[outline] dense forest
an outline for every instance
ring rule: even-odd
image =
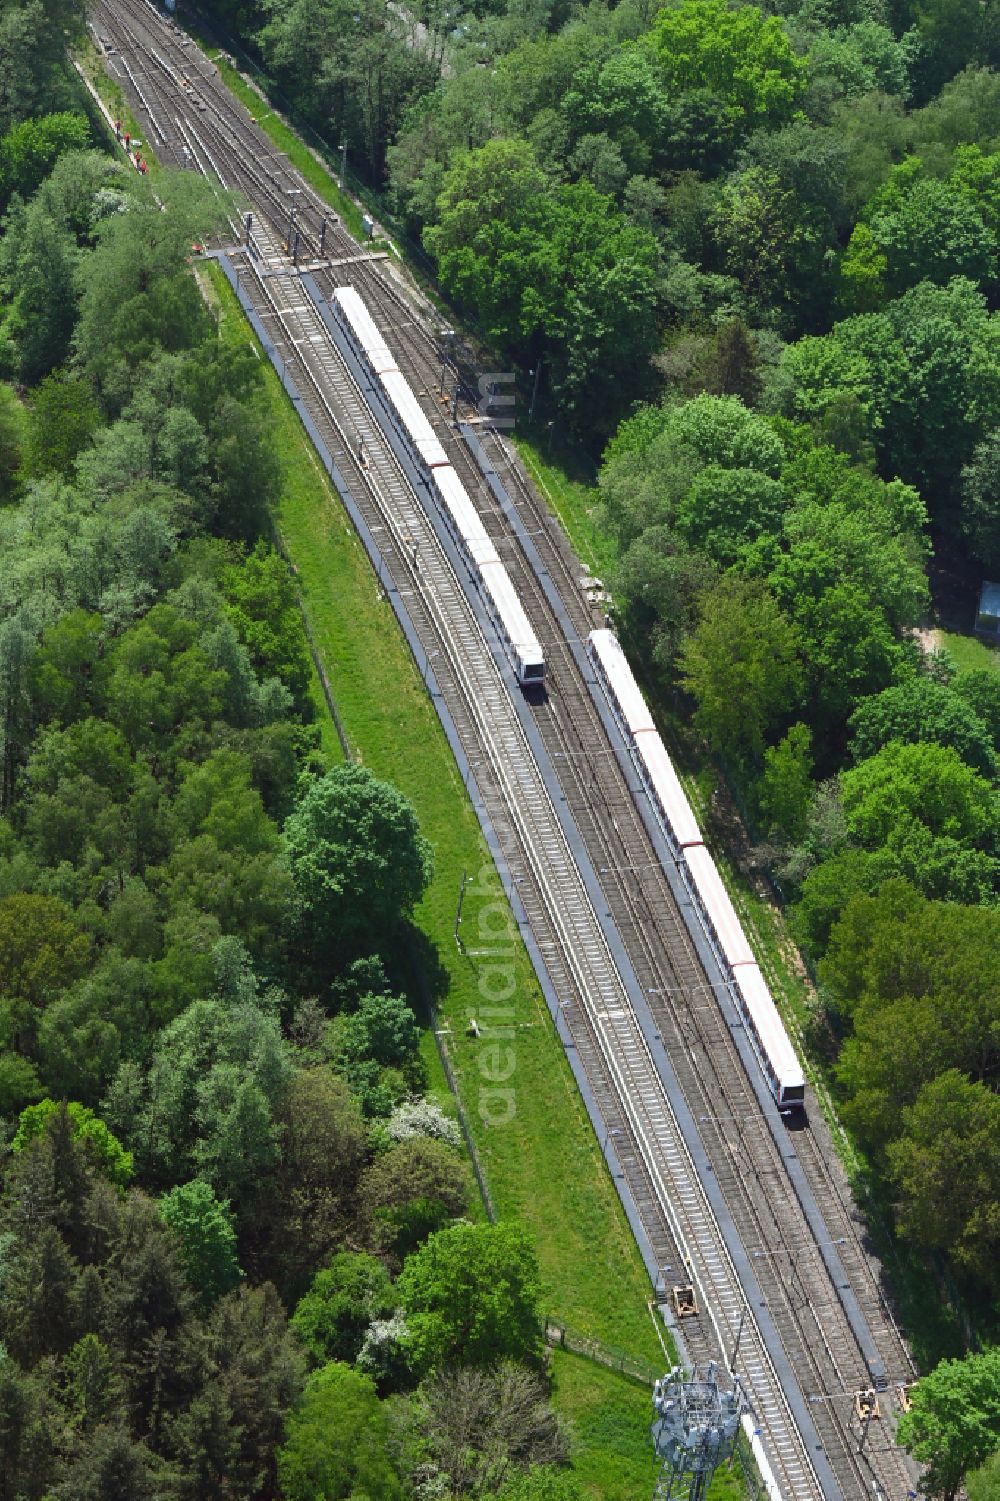
[[[253,347],[224,344],[191,271],[190,244],[210,208],[187,179],[158,178],[164,214],[141,178],[101,149],[64,61],[64,31],[80,14],[30,3],[0,6],[0,192],[3,198],[0,441],[0,1495],[3,1501],[138,1501],[142,1498],[503,1497],[505,1501],[577,1501],[565,1430],[552,1411],[541,1359],[540,1281],[532,1243],[516,1225],[481,1222],[456,1124],[428,1095],[406,928],[434,857],[402,795],[357,764],[325,764],[312,708],[312,667],[290,572],[269,541],[267,510],[282,484]]]
[[[1000,675],[993,665],[959,667],[929,631],[932,565],[972,596],[1000,559],[1000,16],[981,0],[777,0],[773,6],[692,0],[656,7],[638,0],[396,7],[373,41],[368,10],[333,0],[224,0],[206,8],[250,46],[302,119],[351,144],[353,158],[433,264],[440,287],[497,352],[523,371],[542,369],[538,427],[576,436],[601,462],[598,520],[617,559],[612,580],[619,623],[662,701],[676,705],[723,767],[751,822],[756,866],[780,882],[796,937],[820,982],[813,1040],[830,1061],[845,1118],[904,1240],[948,1268],[988,1329],[1000,1310],[1000,1011],[994,961],[1000,929]]]

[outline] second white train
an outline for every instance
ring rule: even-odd
[[[596,630],[588,638],[588,654],[615,718],[621,727],[659,823],[675,851],[718,954],[732,982],[740,1012],[756,1056],[781,1112],[790,1113],[804,1108],[805,1084],[801,1067],[727,891],[703,839],[695,817],[620,644],[611,630]]]

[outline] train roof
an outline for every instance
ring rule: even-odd
[[[468,543],[475,539],[486,538],[488,534],[477,509],[456,471],[451,465],[435,467],[434,481],[462,539]]]
[[[335,289],[333,296],[350,324],[361,346],[375,365],[380,365],[386,370],[396,368],[395,360],[388,348],[385,337],[379,329],[360,294],[351,286]]]
[[[480,567],[480,575],[509,638],[526,662],[543,661],[543,653],[528,620],[516,590],[502,562],[497,558],[496,562]]]
[[[465,544],[468,552],[476,566],[481,569],[485,565],[496,564],[502,567],[501,559],[491,539],[487,537],[469,539]]]
[[[609,628],[592,631],[589,638],[590,645],[598,657],[628,729],[634,734],[655,728],[650,712],[622,648],[615,634]]]
[[[365,351],[367,362],[376,375],[381,378],[392,372],[399,372],[394,356],[386,345],[372,347]]]
[[[754,955],[711,854],[703,844],[692,846],[685,851],[685,856],[694,884],[706,913],[713,925],[725,959],[732,966],[756,963]]]
[[[742,992],[747,1008],[752,1016],[761,1044],[766,1052],[783,1088],[804,1084],[804,1078],[800,1064],[765,980],[757,964],[740,966],[736,973],[736,981]]]
[[[435,434],[430,422],[405,377],[396,369],[383,374],[382,385],[407,433],[420,452],[420,456],[429,467],[447,464],[448,458],[443,446]]]
[[[640,732],[634,736],[636,747],[661,804],[676,841],[683,848],[703,843],[699,825],[661,738],[655,729]]]
[[[443,444],[439,438],[432,432],[431,436],[415,440],[418,452],[425,465],[430,469],[436,470],[442,467],[450,466],[450,460]]]

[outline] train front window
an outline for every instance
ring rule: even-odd
[[[531,680],[541,680],[544,675],[544,664],[538,663],[527,663],[524,668],[523,676],[526,681]]]
[[[799,1085],[797,1086],[787,1086],[783,1092],[783,1102],[788,1104],[801,1103],[804,1101],[805,1093],[805,1085]]]

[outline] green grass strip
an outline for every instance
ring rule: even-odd
[[[562,454],[552,455],[549,443],[544,446],[536,437],[519,435],[514,438],[514,444],[527,471],[562,524],[578,555],[596,575],[604,577],[610,572],[617,557],[617,548],[613,539],[601,524],[599,515],[600,491],[587,477],[581,467],[572,465]]]
[[[957,671],[985,670],[992,671],[1000,671],[1000,655],[997,648],[971,635],[964,635],[953,631],[939,630],[936,634],[938,644],[951,660]]]
[[[501,1215],[521,1218],[535,1237],[545,1285],[547,1314],[573,1329],[650,1361],[663,1360],[646,1305],[650,1290],[647,1276],[528,958],[505,902],[478,888],[477,876],[493,864],[429,696],[366,555],[270,365],[266,366],[266,390],[286,475],[277,521],[354,754],[410,797],[435,852],[435,878],[415,917],[425,946],[424,967],[436,993],[439,1018],[491,1194]],[[511,952],[513,1035],[498,1042],[466,1035],[470,1017],[483,1015],[483,962],[471,951],[497,941]],[[206,267],[219,301],[223,337],[253,341],[235,298],[217,266]],[[502,1087],[513,1090],[514,1115],[505,1124],[489,1126],[482,1115],[494,1111],[495,1073],[513,1068]],[[459,952],[452,934],[463,871],[475,883],[466,893],[461,927],[466,953]]]

